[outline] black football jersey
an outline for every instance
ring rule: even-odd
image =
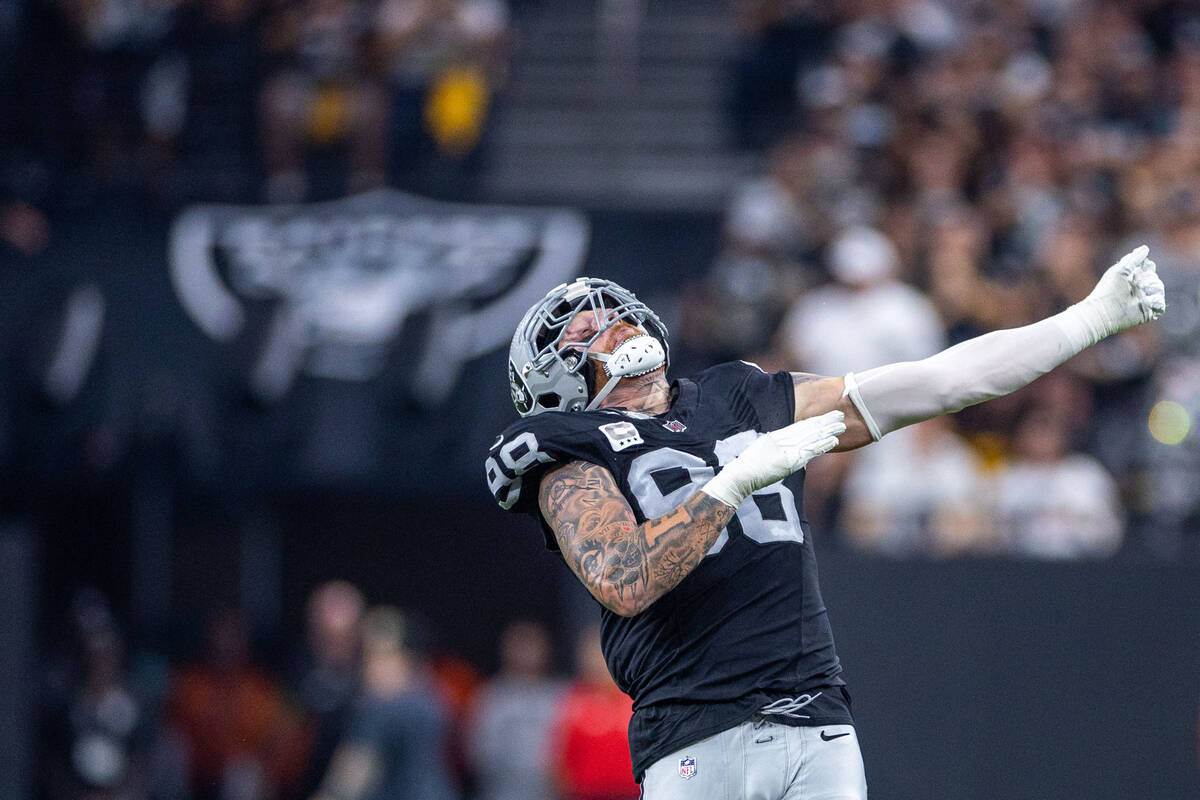
[[[602,644],[607,664],[618,685],[633,698],[635,714],[629,731],[636,775],[673,750],[744,721],[769,701],[829,687],[807,710],[809,725],[851,722],[841,691],[840,666],[819,585],[811,536],[802,509],[803,470],[746,498],[700,564],[676,587],[631,619],[602,608]],[[538,508],[538,483],[546,467],[582,460],[608,468],[640,523],[674,510],[762,433],[790,424],[794,413],[793,380],[788,372],[769,374],[746,362],[731,362],[674,383],[671,410],[655,417],[616,410],[544,413],[518,421],[505,430],[490,451],[485,467],[489,486],[501,507],[537,517],[551,549],[556,542]]]

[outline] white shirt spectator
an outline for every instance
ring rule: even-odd
[[[996,501],[999,518],[1014,553],[1048,559],[1065,559],[1109,556],[1119,548],[1123,533],[1123,521],[1115,482],[1099,462],[1086,454],[1072,453],[1053,463],[1018,462],[1001,473],[997,481]]]
[[[860,451],[849,470],[845,484],[842,526],[852,542],[862,549],[892,555],[929,554],[948,555],[978,549],[986,536],[989,514],[988,493],[978,459],[968,445],[953,433],[944,417],[892,432],[870,448]]]
[[[726,223],[727,234],[735,243],[750,250],[787,254],[797,249],[803,242],[805,236],[803,211],[780,181],[770,175],[742,183],[737,189],[728,209]]]
[[[848,229],[831,247],[830,270],[840,282],[803,295],[782,323],[782,344],[800,369],[822,375],[837,376],[890,363],[922,359],[946,347],[945,330],[933,304],[918,290],[894,279],[898,258],[891,242],[876,230],[856,227]]]

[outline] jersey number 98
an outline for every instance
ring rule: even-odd
[[[715,475],[715,470],[698,456],[671,448],[662,448],[639,455],[631,464],[628,480],[630,489],[647,519],[659,517],[675,509],[689,498]],[[789,541],[803,543],[803,534],[793,492],[780,481],[748,496],[738,507],[735,515],[744,534],[751,540],[761,544]],[[744,431],[715,443],[714,450],[719,466],[726,464],[743,451],[759,435],[753,431]],[[720,535],[706,555],[712,555],[721,551],[729,537],[727,528]]]

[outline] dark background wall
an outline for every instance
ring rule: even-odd
[[[872,794],[881,798],[959,797],[1006,798],[1194,798],[1198,796],[1196,730],[1200,681],[1200,608],[1194,600],[1200,572],[1192,568],[1128,564],[1045,565],[1007,561],[910,563],[865,560],[845,554],[827,554],[821,565],[823,589],[851,690]]]

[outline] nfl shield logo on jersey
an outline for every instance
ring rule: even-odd
[[[697,771],[696,762],[693,757],[683,757],[679,763],[679,774],[682,779],[690,779],[696,775]]]
[[[669,431],[676,433],[682,432],[686,430],[686,425],[676,419],[672,419],[667,422],[663,423],[663,427]]]

